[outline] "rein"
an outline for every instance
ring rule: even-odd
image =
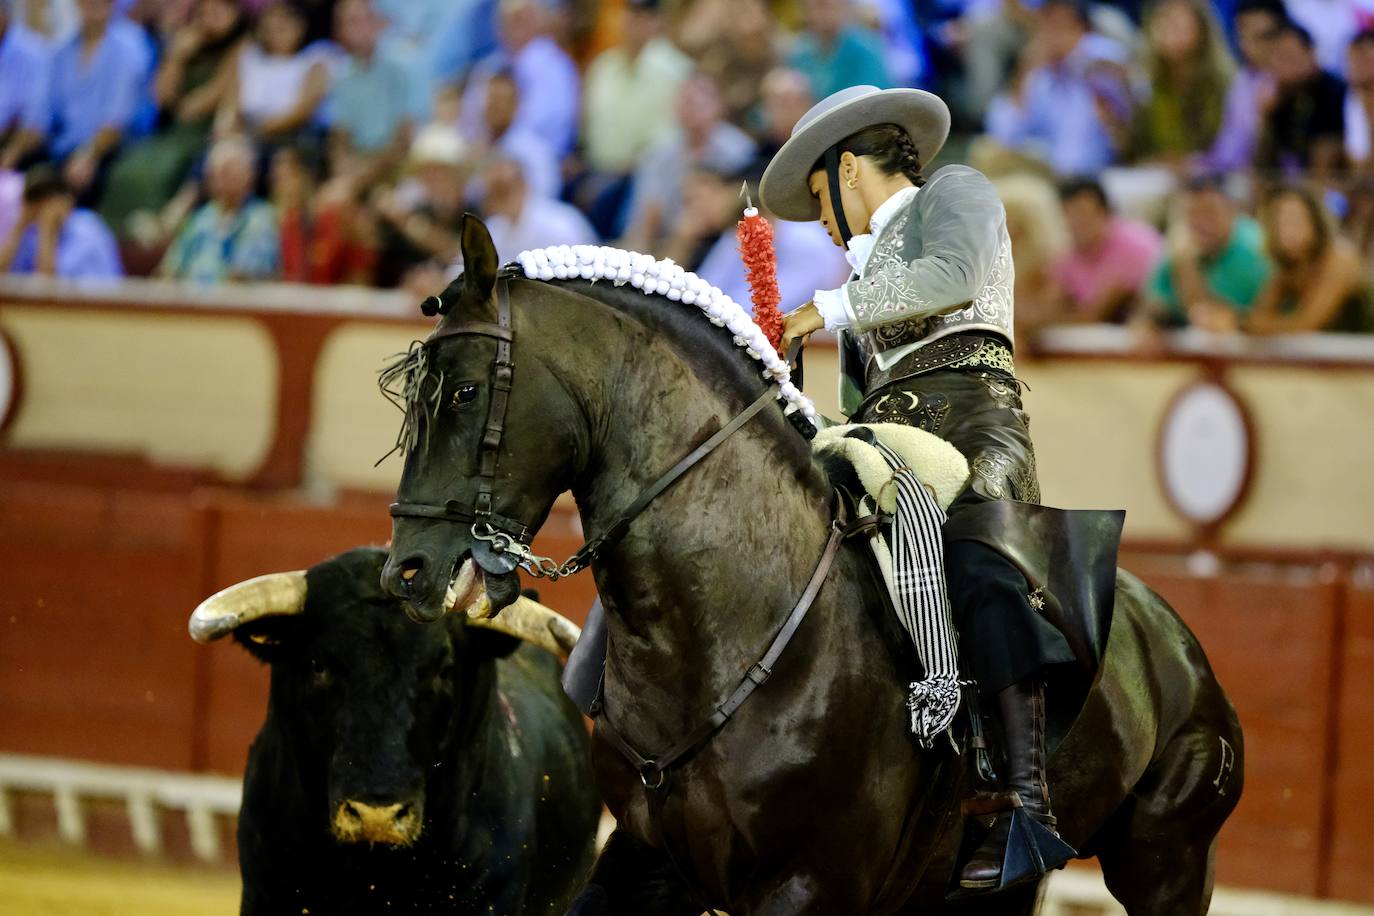
[[[646,488],[602,533],[588,540],[564,563],[535,554],[529,545],[532,535],[527,525],[496,512],[492,507],[498,458],[513,379],[512,347],[514,342],[507,276],[501,275],[495,287],[498,322],[463,322],[434,330],[421,344],[429,348],[454,337],[479,336],[495,339],[498,348],[492,364],[492,396],[479,453],[478,494],[472,505],[452,498],[441,505],[401,501],[390,505],[390,516],[435,519],[469,526],[474,542],[473,559],[486,571],[499,574],[513,571],[517,566],[533,577],[555,581],[583,571],[609,547],[622,540],[634,520],[650,503],[744,426],[778,396],[772,385],[721,429],[706,439]],[[789,354],[789,361],[795,360],[801,345],[796,343]]]
[[[561,564],[551,559],[534,554],[527,545],[498,530],[480,531],[474,525],[473,536],[479,540],[489,542],[496,553],[509,553],[520,558],[520,567],[532,576],[553,581],[576,574],[589,567],[604,549],[620,541],[627,532],[631,523],[657,497],[746,424],[777,396],[770,385],[767,390],[727,424],[703,442],[641,492],[637,498],[600,534],[584,543],[568,560]]]
[[[490,572],[509,573],[519,566],[532,576],[553,581],[579,573],[625,536],[632,522],[659,496],[743,427],[778,396],[772,385],[719,430],[704,440],[646,488],[601,533],[586,542],[563,564],[532,553],[528,526],[493,510],[497,463],[513,381],[512,349],[514,341],[507,275],[502,274],[496,283],[497,322],[463,322],[434,330],[421,344],[427,348],[456,337],[481,336],[497,341],[491,369],[493,391],[479,451],[478,492],[472,505],[453,498],[440,505],[400,501],[391,505],[390,516],[435,519],[469,526],[473,539],[473,560]],[[668,771],[705,745],[769,677],[821,590],[842,542],[849,536],[872,528],[877,520],[870,515],[851,523],[843,500],[838,500],[827,544],[803,592],[759,661],[752,666],[731,694],[713,709],[709,716],[665,753],[656,757],[645,756],[628,743],[603,714],[597,729],[628,760],[648,789],[663,789]],[[797,340],[790,349],[786,361],[796,364],[802,343]],[[595,719],[604,709],[599,691],[590,713]]]

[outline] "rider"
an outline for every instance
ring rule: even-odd
[[[813,301],[785,316],[783,347],[824,327],[839,334],[842,408],[855,422],[903,424],[922,428],[955,444],[970,462],[971,483],[949,509],[950,519],[978,504],[1000,499],[1040,502],[1033,450],[1013,366],[1013,264],[1003,205],[986,177],[974,169],[952,164],[923,179],[923,162],[931,162],[947,138],[951,116],[943,100],[925,91],[858,86],[835,93],[808,110],[768,167],[760,186],[764,205],[782,220],[822,222],[855,271],[839,289],[816,291]],[[1045,768],[1043,676],[1047,666],[1074,660],[1067,639],[1037,611],[1038,598],[1020,571],[1004,555],[975,540],[955,540],[946,546],[946,581],[957,629],[964,636],[965,656],[984,696],[995,697],[1005,740],[1004,799],[1053,828]],[[973,890],[999,887],[1012,814],[1004,809],[960,875],[960,886]]]

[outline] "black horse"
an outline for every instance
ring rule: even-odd
[[[969,788],[971,766],[948,746],[916,751],[903,707],[908,671],[884,634],[882,585],[862,547],[842,548],[809,616],[766,683],[711,740],[651,789],[598,729],[593,758],[598,784],[618,823],[575,912],[698,915],[708,904],[734,914],[1031,913],[1037,904],[1034,884],[991,897],[946,901],[964,827],[959,803]],[[517,575],[495,555],[472,516],[537,531],[559,493],[572,489],[587,533],[603,532],[646,486],[765,392],[759,364],[692,307],[610,282],[502,280],[486,228],[470,217],[462,230],[466,273],[443,296],[444,317],[411,369],[401,504],[383,582],[420,617],[435,618],[452,606],[500,607],[518,595]],[[603,707],[620,734],[641,752],[662,751],[681,739],[730,693],[769,643],[817,566],[831,529],[833,489],[802,436],[770,405],[656,499],[592,565],[609,621]],[[1072,729],[1059,741],[1050,766],[1062,836],[1084,856],[1098,856],[1109,888],[1133,916],[1204,914],[1211,896],[1216,835],[1238,800],[1243,778],[1239,722],[1193,635],[1162,599],[1122,571],[1104,663]]]

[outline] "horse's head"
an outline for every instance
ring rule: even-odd
[[[384,588],[404,601],[409,615],[428,622],[454,609],[494,613],[519,597],[519,582],[515,556],[492,548],[491,537],[503,534],[524,542],[540,525],[574,473],[583,426],[565,420],[580,415],[570,397],[525,336],[533,329],[512,315],[505,279],[498,279],[497,255],[486,227],[470,214],[463,223],[462,244],[465,272],[431,305],[444,315],[432,335],[384,374],[384,385],[403,402],[406,417],[398,444],[406,459],[395,504],[391,552],[381,577]]]

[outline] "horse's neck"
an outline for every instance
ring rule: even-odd
[[[597,583],[607,610],[611,644],[606,681],[608,707],[614,712],[632,694],[637,708],[653,710],[652,723],[626,724],[630,734],[652,742],[690,724],[737,683],[743,671],[757,661],[817,564],[827,535],[829,493],[817,468],[799,455],[805,452],[769,407],[658,497],[633,523],[623,541],[597,564]],[[642,339],[634,359],[626,360],[614,403],[608,405],[589,475],[575,491],[588,535],[602,531],[637,495],[709,435],[729,422],[758,392],[722,393],[675,348]]]

